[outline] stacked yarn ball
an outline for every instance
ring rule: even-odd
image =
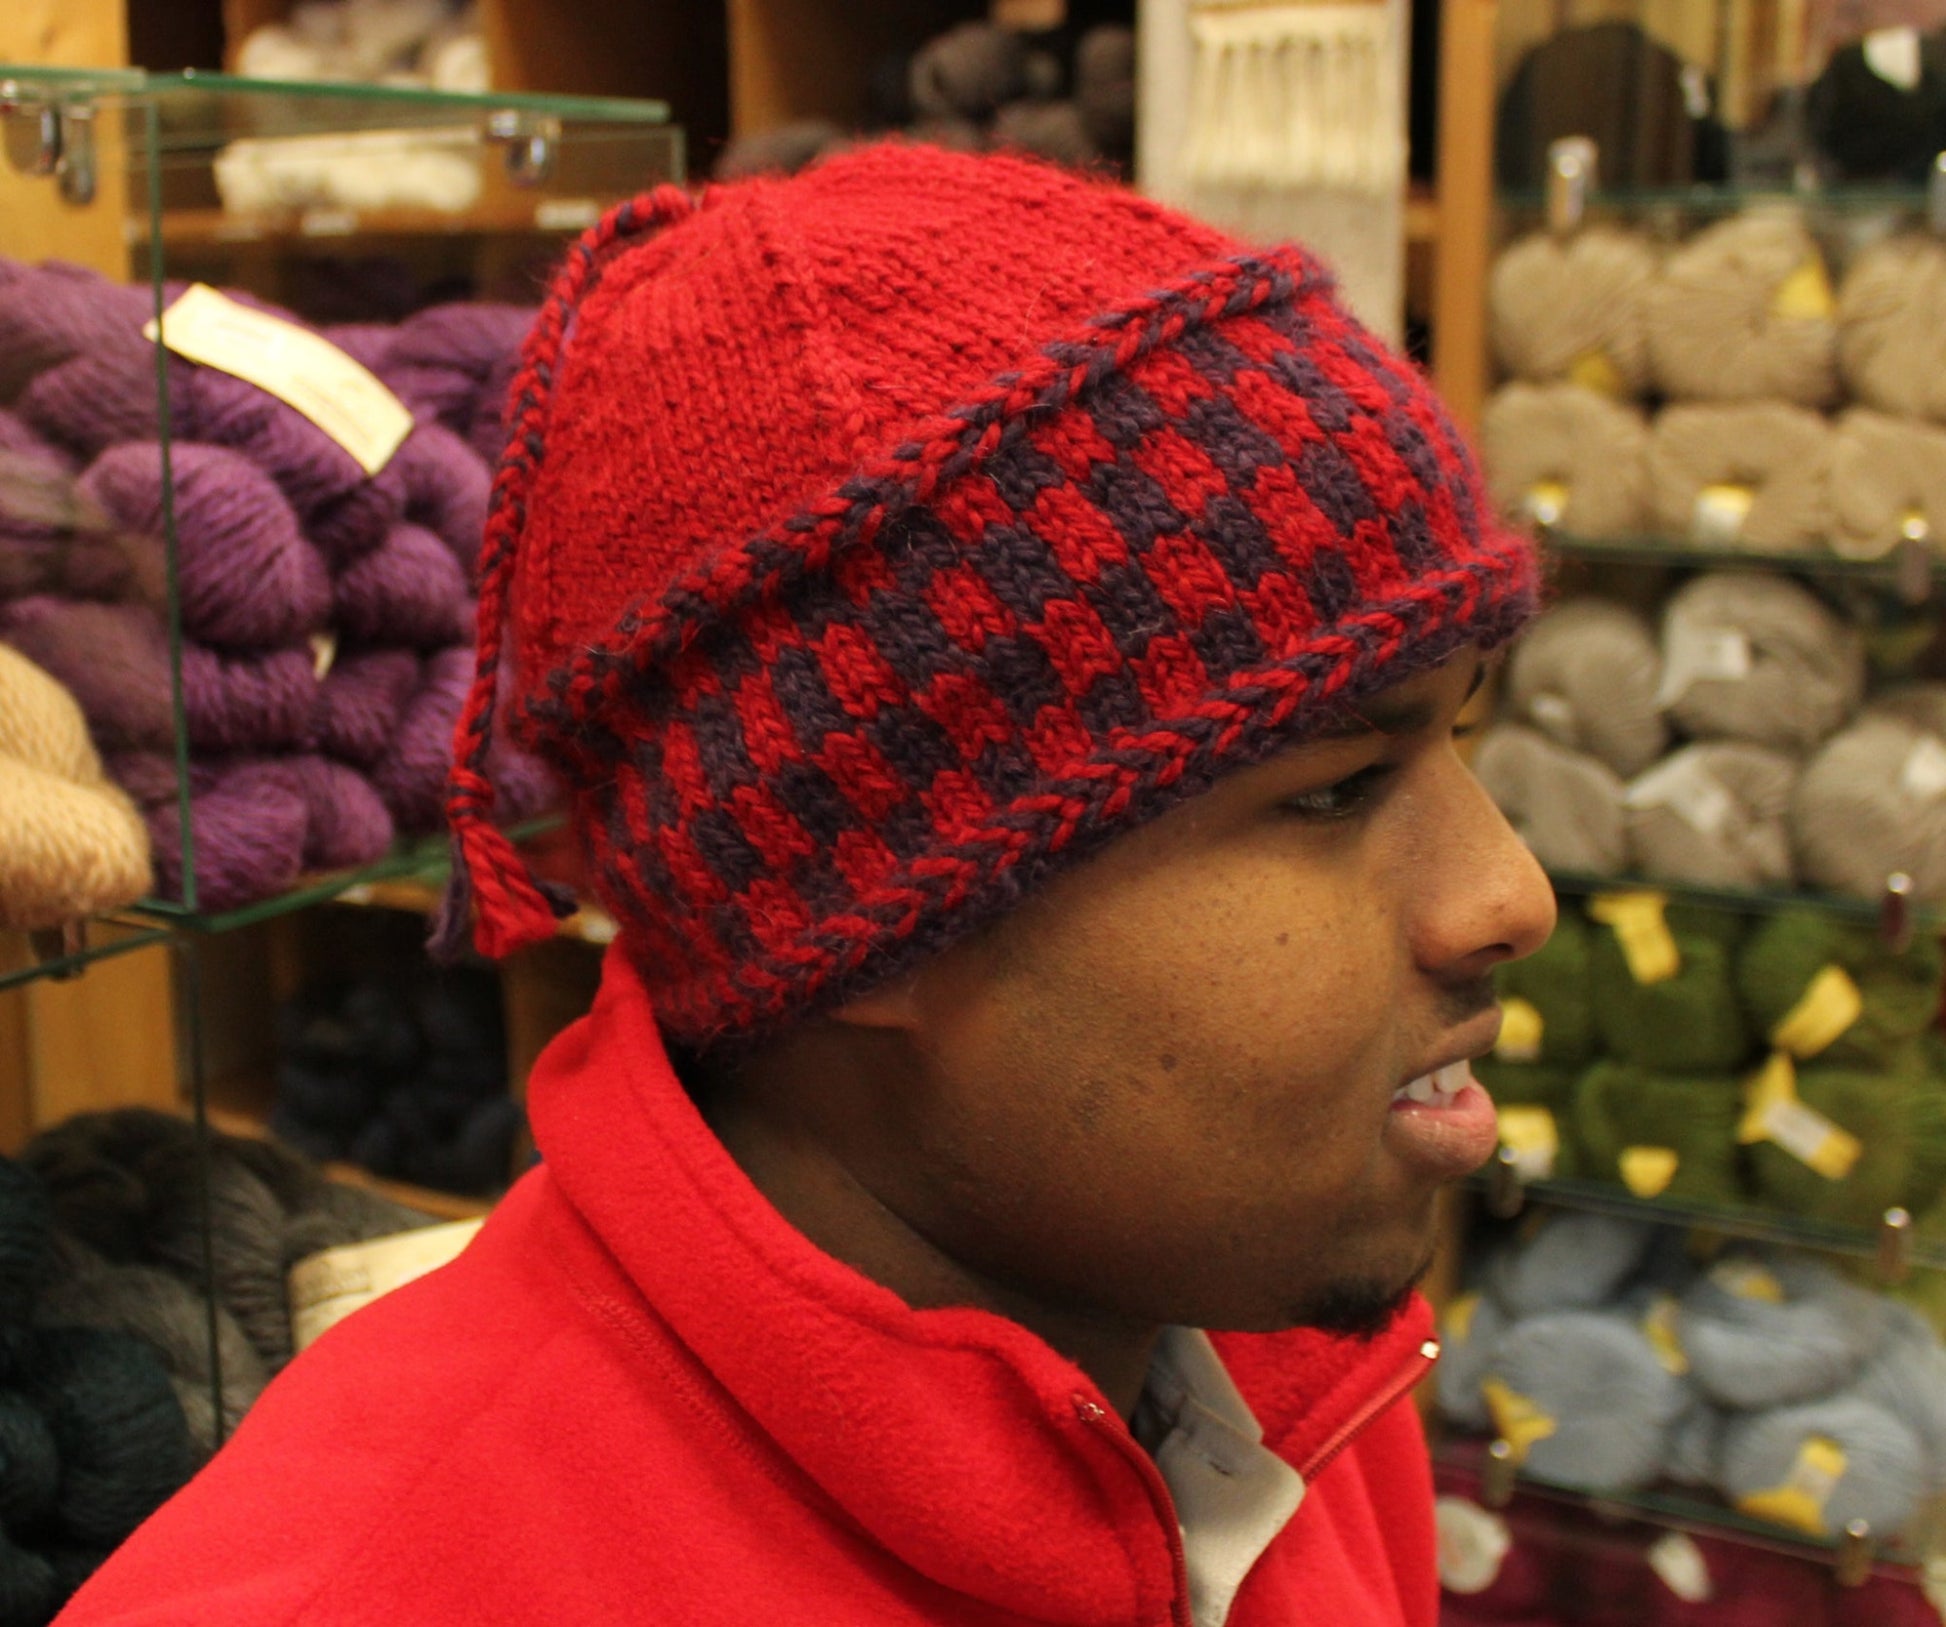
[[[1641,235],[1596,221],[1563,238],[1539,232],[1510,243],[1491,270],[1489,309],[1494,352],[1506,380],[1483,415],[1484,457],[1497,502],[1508,515],[1584,538],[1692,543],[1730,551],[1833,553],[1858,560],[1884,557],[1910,537],[1946,552],[1946,248],[1931,233],[1905,232],[1863,246],[1836,275],[1824,247],[1795,207],[1763,203],[1699,229],[1670,252]]]
[[[1498,989],[1508,1014],[1497,1055],[1477,1068],[1500,1107],[1509,1145],[1532,1142],[1536,1111],[1547,1114],[1554,1176],[1621,1184],[1643,1199],[1727,1208],[1755,1204],[1810,1220],[1867,1228],[1894,1206],[1925,1214],[1946,1193],[1946,1052],[1934,1030],[1945,962],[1938,939],[1922,936],[1906,949],[1889,948],[1871,928],[1802,906],[1753,921],[1711,908],[1644,905],[1665,935],[1672,964],[1642,963],[1639,920],[1599,894],[1584,913],[1566,900],[1554,939],[1533,958],[1501,969]],[[1791,1102],[1785,1134],[1775,1131],[1773,1097]],[[1822,1122],[1825,1142],[1806,1134]]]
[[[1725,570],[1693,577],[1666,601],[1657,628],[1632,609],[1597,598],[1567,599],[1540,618],[1511,654],[1502,716],[1477,749],[1475,772],[1538,857],[1553,871],[1586,876],[1632,876],[1693,886],[1766,891],[1804,887],[1875,902],[1900,872],[1921,904],[1946,905],[1946,684],[1912,683],[1867,697],[1867,650],[1864,635],[1807,588],[1784,577]]]
[[[1859,1286],[1824,1262],[1797,1254],[1736,1246],[1700,1263],[1656,1225],[1598,1215],[1544,1212],[1475,1263],[1474,1286],[1447,1309],[1438,1405],[1456,1426],[1509,1439],[1525,1472],[1542,1481],[1596,1494],[1636,1492],[1663,1482],[1711,1489],[1742,1511],[1812,1537],[1833,1537],[1860,1519],[1881,1539],[1905,1530],[1925,1500],[1945,1491],[1946,1353],[1935,1330],[1909,1307]]]
[[[523,1117],[509,1090],[499,981],[484,969],[424,969],[408,980],[372,976],[331,982],[305,990],[280,1013],[280,1052],[271,1128],[287,1142],[316,1159],[352,1161],[384,1176],[446,1191],[483,1195],[504,1189],[511,1175],[514,1142]]]
[[[166,364],[172,438],[168,453],[182,637],[183,728],[190,751],[190,833],[182,831],[166,614],[165,459],[158,426],[155,353],[140,331],[151,312],[149,294],[68,266],[1,263],[0,479],[24,469],[40,494],[17,519],[0,502],[0,636],[75,694],[110,773],[141,805],[153,844],[157,893],[183,899],[185,856],[193,836],[196,903],[204,909],[228,909],[285,891],[303,872],[351,867],[380,857],[396,838],[439,829],[451,738],[471,666],[472,577],[485,525],[502,409],[529,313],[492,305],[431,308],[394,328],[360,327],[340,337],[414,412],[415,428],[376,476],[298,411],[241,379],[170,356]],[[541,768],[505,747],[500,815],[517,820],[547,807],[554,793]]]
[[[986,21],[966,21],[926,41],[913,54],[884,58],[872,75],[868,127],[879,132],[902,130],[916,140],[963,151],[1010,150],[1109,174],[1127,173],[1134,148],[1135,33],[1126,25],[1101,23],[1077,32],[1066,27],[1035,37]],[[717,180],[727,180],[764,172],[793,173],[852,139],[848,132],[826,119],[803,119],[733,138],[717,156],[712,172]]]

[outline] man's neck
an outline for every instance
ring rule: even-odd
[[[818,1247],[894,1293],[915,1310],[963,1306],[994,1312],[1028,1329],[1087,1374],[1123,1419],[1131,1417],[1145,1382],[1151,1355],[1161,1328],[1150,1324],[1132,1324],[1081,1309],[1050,1306],[969,1269],[933,1244],[865,1188],[832,1154],[799,1128],[755,1112],[733,1092],[710,1103],[705,1116],[739,1167],[782,1216]]]

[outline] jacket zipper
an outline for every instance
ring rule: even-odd
[[[1307,1486],[1381,1414],[1408,1394],[1433,1368],[1440,1354],[1439,1341],[1429,1338],[1421,1342],[1392,1381],[1372,1396],[1298,1468]]]
[[[1171,1618],[1174,1627],[1194,1627],[1189,1605],[1186,1557],[1172,1499],[1157,1467],[1125,1427],[1110,1419],[1106,1408],[1079,1394],[1075,1404],[1081,1417],[1107,1437],[1140,1477],[1169,1545],[1173,1582]],[[1433,1368],[1441,1351],[1437,1340],[1427,1338],[1417,1348],[1388,1383],[1375,1392],[1297,1468],[1306,1487],[1378,1417],[1410,1393]]]

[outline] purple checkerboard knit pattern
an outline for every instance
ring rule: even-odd
[[[673,1035],[692,1045],[763,1033],[836,1002],[1005,911],[1051,871],[1467,645],[1497,646],[1531,613],[1535,576],[1527,544],[1493,529],[1471,458],[1421,378],[1348,317],[1316,263],[1294,249],[1251,253],[1117,190],[1016,161],[881,148],[837,160],[822,200],[811,176],[717,189],[696,205],[664,192],[617,216],[556,288],[515,389],[515,447],[500,472],[482,599],[482,673],[500,668],[498,606],[510,589],[515,728],[567,776],[599,885]],[[695,491],[682,547],[647,526],[632,563],[614,492],[660,515],[684,472],[662,455],[671,426],[647,422],[639,438],[578,426],[577,405],[617,380],[576,358],[655,329],[659,288],[698,298],[680,256],[723,254],[740,212],[790,216],[803,260],[739,256],[738,265],[785,282],[873,275],[845,259],[846,223],[830,194],[923,215],[947,185],[982,194],[991,229],[1017,244],[1020,277],[1053,285],[1123,221],[1159,260],[1113,300],[1085,286],[1007,366],[927,412],[847,422],[843,443],[766,524]],[[485,679],[462,729],[454,813],[475,874],[500,861],[470,828],[484,788],[465,767],[492,700]],[[573,584],[628,572],[638,597],[594,635]],[[951,265],[905,294],[917,324],[954,315]],[[509,909],[481,891],[482,943],[501,950],[545,921],[508,930]],[[662,265],[605,307],[593,292],[646,249]],[[834,405],[830,393],[801,405],[801,434],[813,439]],[[680,438],[707,443],[713,425],[682,422]],[[652,422],[678,395],[639,404]]]

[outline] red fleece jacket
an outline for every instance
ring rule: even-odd
[[[1028,1622],[1117,1627],[1188,1622],[1173,1512],[1154,1466],[1082,1372],[1017,1325],[982,1311],[914,1309],[814,1248],[768,1205],[706,1129],[665,1059],[646,998],[623,956],[612,955],[594,1012],[557,1039],[535,1071],[529,1108],[546,1165],[522,1179],[460,1259],[340,1323],[278,1378],[209,1467],[120,1550],[59,1618],[64,1627],[230,1627],[653,1622],[671,1627],[991,1627]],[[1305,1334],[1218,1337],[1217,1347],[1276,1450],[1306,1477],[1304,1501],[1245,1582],[1229,1617],[1234,1627],[1325,1621],[1351,1627],[1433,1627],[1436,1606],[1430,1470],[1408,1389],[1428,1367],[1429,1316],[1418,1301],[1388,1334],[1364,1344]]]

